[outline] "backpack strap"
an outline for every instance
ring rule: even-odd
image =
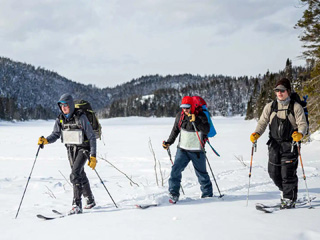
[[[287,114],[289,115],[291,113],[295,119],[294,107],[295,101],[292,99],[291,98],[288,108],[288,113]]]
[[[61,112],[58,116],[59,122],[60,127],[63,128],[63,126],[64,122],[63,117]]]
[[[79,121],[80,118],[84,113],[82,109],[75,109],[74,116],[74,118],[76,125],[82,129],[81,125]]]
[[[272,102],[270,115],[274,112],[278,113],[276,112],[278,112],[277,100],[275,100]]]
[[[184,118],[185,115],[182,109],[181,113],[178,125],[178,128],[181,129],[182,122]]]
[[[294,116],[292,117],[295,117],[294,112],[294,105],[295,101],[292,99],[291,98],[287,111],[286,110],[286,115],[287,117],[290,113]],[[272,103],[271,108],[270,117],[272,113],[275,112],[277,113],[278,111],[278,107],[277,100],[274,100]]]

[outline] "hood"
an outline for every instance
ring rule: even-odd
[[[58,104],[60,111],[63,113],[60,107],[59,103],[67,103],[69,105],[70,109],[70,113],[67,115],[70,116],[74,113],[75,107],[73,97],[69,94],[63,94],[60,98],[57,104]]]

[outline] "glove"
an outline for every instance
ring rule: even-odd
[[[38,145],[44,145],[48,144],[48,143],[47,139],[42,136],[43,137],[40,137],[38,141]]]
[[[91,170],[94,170],[96,166],[97,161],[96,158],[97,157],[91,156],[90,157],[88,164],[89,167],[93,169]]]
[[[165,150],[167,150],[169,148],[170,144],[164,141],[163,141],[162,145]]]
[[[294,131],[292,135],[293,140],[294,142],[298,142],[302,139],[303,135],[300,133],[296,131]]]
[[[190,114],[189,112],[188,117],[190,118],[190,122],[194,122],[196,118],[195,114]]]
[[[259,134],[255,132],[256,133],[252,133],[250,137],[250,141],[253,143],[257,141],[260,136],[260,134]]]

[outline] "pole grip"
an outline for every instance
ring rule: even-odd
[[[41,145],[40,143],[40,148],[43,149],[44,147],[43,142]],[[39,149],[38,150],[36,157],[38,155]],[[44,136],[41,136],[41,138],[44,138]]]

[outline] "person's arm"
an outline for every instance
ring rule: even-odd
[[[265,106],[263,111],[258,122],[257,126],[255,130],[255,133],[257,133],[261,136],[265,131],[269,123],[270,119],[271,111],[271,107],[272,103],[273,102],[269,103]]]
[[[294,104],[294,109],[296,124],[297,124],[298,132],[302,134],[304,136],[307,132],[308,126],[305,115],[304,111],[301,105],[297,103]]]
[[[52,133],[48,136],[46,138],[48,142],[49,143],[53,143],[58,139],[60,138],[61,134],[61,127],[59,121],[60,121],[58,117],[55,122],[54,127]]]
[[[207,135],[209,133],[210,129],[210,125],[208,121],[207,117],[204,113],[200,113],[200,114],[196,116],[195,123],[195,125],[198,131],[200,131],[204,134]]]
[[[177,114],[174,125],[173,126],[171,133],[167,141],[165,142],[168,144],[172,145],[175,141],[175,140],[179,134],[180,133],[179,124],[180,119],[181,115],[181,113],[180,113],[178,114]]]
[[[90,145],[90,155],[96,157],[96,139],[95,134],[89,121],[85,114],[82,114],[79,119],[79,122],[84,132],[84,133],[89,141]]]

